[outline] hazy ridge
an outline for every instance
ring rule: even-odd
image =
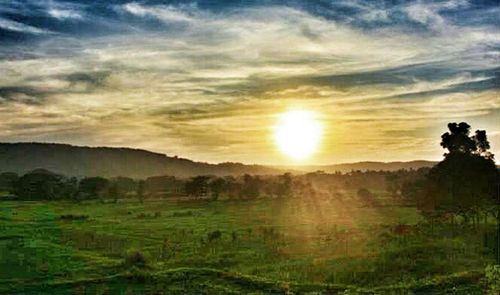
[[[198,162],[182,158],[168,156],[164,154],[151,152],[146,150],[128,148],[88,147],[76,146],[65,144],[41,143],[31,142],[33,143],[0,143],[0,172],[9,172],[24,173],[37,168],[44,168],[61,174],[76,176],[101,176],[105,177],[124,176],[136,178],[141,178],[158,175],[171,175],[181,177],[188,177],[196,175],[241,175],[246,173],[253,174],[278,174],[286,171],[305,172],[320,170],[327,172],[341,171],[346,172],[353,170],[393,170],[426,167],[432,166],[436,162],[426,161],[396,162],[364,162],[332,165],[316,166],[273,167],[261,165],[247,165],[240,163],[233,163],[229,162],[217,164]]]
[[[411,161],[400,161],[388,162],[366,161],[351,163],[347,163],[327,165],[320,165],[302,166],[288,167],[290,169],[298,170],[303,171],[322,171],[328,173],[333,173],[337,171],[345,173],[355,170],[359,170],[364,171],[369,170],[380,171],[378,170],[389,171],[394,171],[402,169],[416,169],[424,167],[430,167],[434,166],[437,162],[433,161],[421,160],[415,160]],[[282,166],[281,169],[286,169],[287,167]]]
[[[124,176],[136,178],[141,178],[158,175],[172,175],[180,177],[188,177],[196,175],[238,175],[246,173],[255,174],[270,174],[283,173],[279,169],[256,165],[244,165],[240,163],[228,163],[212,164],[194,161],[139,149],[100,147],[84,147],[65,144],[39,143],[31,143],[0,143],[0,172],[7,172],[25,173],[37,168],[44,168],[61,174],[79,176],[101,176],[105,177]]]

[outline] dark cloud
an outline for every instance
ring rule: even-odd
[[[106,84],[106,79],[111,75],[111,71],[103,71],[99,72],[80,72],[72,73],[67,75],[59,76],[58,77],[63,79],[69,82],[71,86],[75,86],[77,84],[85,84],[92,88],[101,87]]]
[[[245,96],[252,95],[258,97],[264,93],[289,89],[297,88],[301,86],[326,86],[331,87],[339,91],[343,91],[357,87],[402,86],[407,85],[411,85],[418,81],[438,81],[453,78],[461,74],[469,75],[471,79],[475,77],[484,76],[488,78],[482,81],[461,83],[445,89],[436,89],[414,93],[391,96],[403,98],[409,95],[425,95],[450,93],[470,90],[473,91],[495,89],[499,84],[498,69],[477,70],[473,71],[466,71],[436,64],[416,64],[414,65],[405,65],[392,68],[346,74],[314,75],[293,75],[283,78],[262,78],[258,76],[251,77],[240,83],[232,85],[222,85],[217,87],[217,92],[230,94],[236,96]]]
[[[52,92],[41,89],[33,87],[23,86],[5,86],[0,88],[0,104],[8,102],[14,102],[26,104],[30,104],[34,105],[42,103],[47,95]]]

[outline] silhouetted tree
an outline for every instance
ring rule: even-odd
[[[284,197],[290,197],[292,194],[292,177],[290,173],[286,173],[284,174],[279,176],[278,178],[279,180],[276,186],[276,190],[275,193],[279,198]]]
[[[15,193],[20,199],[37,200],[47,199],[51,200],[63,198],[68,196],[64,196],[65,189],[64,188],[65,182],[64,176],[42,169],[37,169],[26,174],[19,178],[15,185]]]
[[[474,140],[469,136],[470,132],[470,125],[464,122],[458,123],[449,123],[448,126],[449,132],[444,133],[441,137],[442,139],[441,143],[440,143],[443,148],[448,149],[449,153],[446,153],[445,156],[449,154],[457,153],[470,154],[474,152],[477,148]]]
[[[426,185],[425,178],[420,178],[411,181],[407,181],[403,182],[401,189],[401,195],[404,200],[413,203],[417,202],[418,200],[422,198],[423,194],[425,193],[425,189]]]
[[[75,201],[79,201],[78,198],[78,180],[75,176],[65,180],[64,183],[62,194],[64,199],[70,199]]]
[[[494,155],[488,151],[489,145],[485,131],[476,131],[475,136],[470,136],[470,125],[463,122],[459,124],[455,123],[448,124],[449,132],[443,133],[441,146],[448,150],[443,160],[431,169],[428,176],[427,191],[420,207],[423,212],[441,214],[445,213],[458,214],[467,219],[469,215],[476,215],[481,211],[495,203],[498,172],[493,159]]]
[[[137,183],[131,178],[127,177],[116,177],[111,180],[113,184],[117,185],[117,191],[119,195],[124,195],[130,192],[132,192],[136,191],[137,187]]]
[[[441,137],[442,139],[441,146],[449,151],[445,155],[462,153],[460,154],[475,154],[487,159],[493,159],[493,154],[489,152],[490,145],[485,130],[476,130],[475,135],[470,137],[470,125],[464,122],[458,123],[449,123],[448,126],[449,132],[444,133]]]
[[[0,192],[3,192],[14,193],[15,189],[15,185],[19,178],[18,174],[17,173],[9,172],[5,172],[0,174]]]
[[[209,177],[207,176],[195,176],[197,177],[193,177],[190,181],[186,182],[185,186],[185,190],[188,195],[197,197],[201,197],[206,195],[208,191],[208,183]]]
[[[185,181],[182,181],[173,176],[153,176],[155,177],[150,177],[145,180],[145,191],[149,194],[154,194],[158,193],[167,194],[177,194],[181,193],[185,191]]]
[[[110,182],[106,179],[101,177],[88,177],[83,179],[82,179],[79,184],[79,192],[82,193],[85,198],[101,198],[108,188]]]
[[[136,194],[137,198],[138,198],[140,203],[143,203],[144,201],[145,182],[144,180],[140,180],[137,185]]]
[[[260,190],[261,182],[260,178],[258,176],[254,176],[247,174],[246,173],[243,177],[243,182],[242,187],[240,191],[240,197],[243,199],[253,199],[257,198],[260,194]]]
[[[117,203],[119,194],[118,185],[116,182],[114,182],[110,184],[108,191],[108,196],[113,202]]]
[[[209,186],[212,197],[213,200],[217,200],[222,192],[223,192],[227,189],[226,186],[226,180],[223,178],[215,178],[210,182]]]
[[[227,196],[228,194],[229,199],[234,199],[238,197],[239,192],[241,188],[241,184],[232,176],[226,176],[225,178],[224,176],[225,185],[226,189],[225,189]]]

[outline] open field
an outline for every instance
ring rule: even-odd
[[[445,292],[453,287],[455,291],[463,294],[480,293],[484,285],[482,278],[485,266],[494,263],[494,254],[486,233],[495,230],[494,225],[455,229],[449,224],[430,225],[424,222],[415,208],[388,206],[375,208],[361,207],[342,207],[334,201],[297,199],[283,200],[267,200],[248,201],[184,201],[149,201],[142,204],[135,200],[122,200],[118,203],[23,202],[5,201],[0,203],[0,293],[20,292],[75,293],[105,294],[111,291],[126,293],[146,292],[153,293],[159,290],[166,292],[226,293],[345,292],[405,293],[410,292]]]

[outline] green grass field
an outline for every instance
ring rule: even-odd
[[[183,201],[148,201],[142,204],[135,200],[122,200],[117,203],[22,202],[12,201],[0,201],[0,293],[48,294],[169,293],[247,293],[382,294],[482,294],[486,287],[483,277],[484,267],[495,262],[494,251],[488,248],[489,242],[487,233],[495,230],[495,225],[456,228],[448,224],[433,225],[426,223],[414,208],[389,206],[374,208],[360,207],[324,200],[306,200],[302,199],[276,200],[263,199],[252,201]],[[398,224],[406,224],[405,232],[394,231]],[[133,256],[140,255],[139,263]]]

